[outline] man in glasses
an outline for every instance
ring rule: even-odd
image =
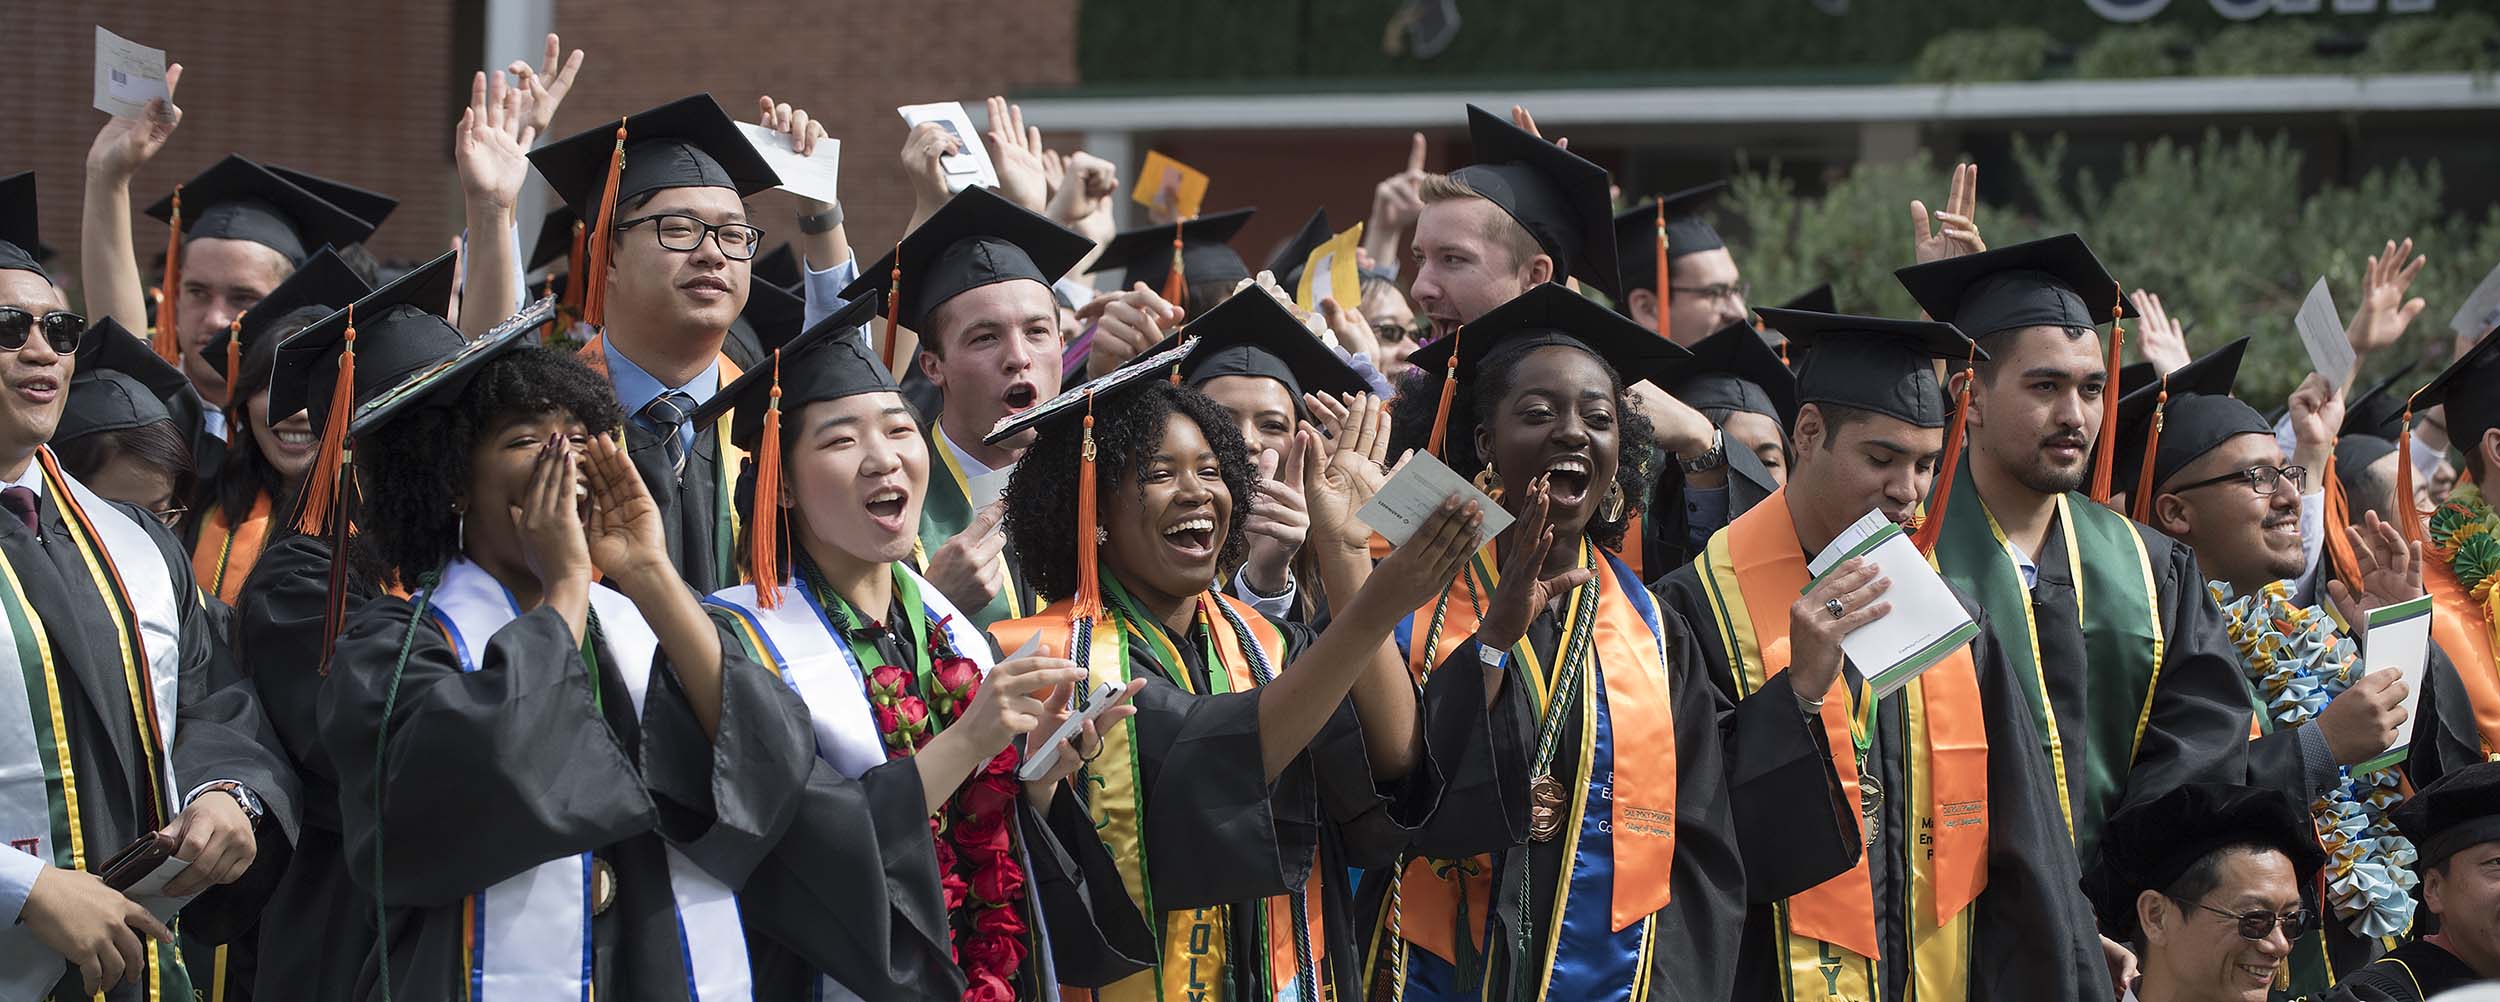
[[[1624,294],[1618,302],[1624,315],[1688,348],[1730,324],[1751,323],[1747,297],[1749,287],[1719,232],[1700,213],[1728,184],[1722,180],[1644,201],[1613,218]],[[1659,205],[1664,202],[1664,234],[1668,289],[1660,290],[1657,263],[1660,238]]]
[[[2293,943],[2317,923],[2308,892],[2325,860],[2304,811],[2279,791],[2215,784],[2188,784],[2114,814],[2105,826],[2096,864],[2083,880],[2104,935],[2134,944],[2142,959],[2142,979],[2129,987],[2125,998],[2164,1002],[2263,1002],[2288,975]]]
[[[2339,1002],[2420,1002],[2449,989],[2500,978],[2500,763],[2485,762],[2464,767],[2427,786],[2395,811],[2395,821],[2417,848],[2421,896],[2439,931],[2397,948],[2339,985],[2327,998]]]
[[[628,452],[661,509],[670,559],[699,593],[736,583],[734,485],[742,457],[728,444],[725,423],[700,428],[690,420],[696,409],[741,373],[721,352],[729,330],[748,302],[752,263],[765,237],[751,222],[744,199],[781,182],[710,95],[694,95],[599,126],[530,152],[535,168],[589,225],[585,270],[602,269],[574,279],[590,283],[583,319],[600,331],[583,350],[584,360],[607,375],[625,412]]]

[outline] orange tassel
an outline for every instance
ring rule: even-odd
[[[1784,340],[1775,348],[1783,365],[1793,368],[1794,364],[1790,357],[1788,343]],[[1761,325],[1757,322],[1757,333],[1760,333]]]
[[[894,254],[894,263],[889,274],[888,307],[880,356],[890,369],[901,369],[899,360],[895,358],[895,352],[900,302],[902,298],[900,284],[902,274],[899,239]]]
[[[626,119],[621,118],[616,131],[614,148],[592,227],[586,238],[584,269],[573,280],[584,284],[581,301],[583,322],[595,327],[604,326],[605,276],[611,261],[619,178],[624,160],[627,135]]]
[[[1941,530],[1965,437],[1970,385],[1976,370],[1966,367],[1953,377],[1956,383],[1955,411],[1948,427],[1948,434],[1926,511],[1912,539],[1922,554],[1932,554],[1941,534]]]
[[[2132,519],[2148,525],[2152,516],[2155,470],[2158,446],[2166,419],[2167,377],[2163,375],[2156,401],[2156,408],[2147,431],[2142,463],[2131,497]]]
[[[753,505],[748,524],[749,540],[748,571],[760,607],[773,610],[781,605],[779,584],[782,577],[778,559],[779,511],[779,481],[781,477],[781,443],[780,428],[782,391],[779,382],[780,351],[776,348],[772,362],[774,372],[768,407],[762,423],[762,435],[755,452],[755,476]]]
[[[568,254],[565,287],[559,301],[550,336],[560,335],[582,319],[588,283],[588,273],[586,261],[586,236],[584,224],[577,220],[573,224],[571,248]],[[549,288],[552,292],[554,276],[548,278]]]
[[[2349,499],[2336,472],[2336,459],[2330,454],[2325,468],[2323,530],[2325,535],[2324,548],[2334,577],[2349,582],[2358,581],[2358,560],[2344,528],[2353,523]],[[2409,464],[2409,457],[2399,456],[2400,464]]]
[[[1663,198],[1656,202],[1655,272],[1658,330],[1663,335],[1670,335],[1669,321],[1671,298],[1669,245]]]
[[[2399,515],[2398,526],[2407,542],[2427,543],[2422,514],[2414,508],[2414,465],[2411,459],[2410,425],[2413,413],[2409,396],[2403,413],[2397,445],[2398,462],[2394,502],[2390,507]]]
[[[2104,393],[2104,413],[2099,438],[2099,448],[2094,462],[2089,495],[2094,502],[2106,505],[2111,498],[2118,418],[2116,393]],[[2113,328],[2105,364],[2108,379],[2114,388],[2120,371],[2125,332],[2119,321],[2123,318],[2123,288],[2118,303],[2113,306]]]
[[[1103,612],[1097,558],[1099,519],[1096,478],[1096,443],[1094,437],[1093,393],[1089,390],[1086,395],[1087,412],[1084,419],[1077,490],[1078,521],[1076,545],[1078,581],[1071,611],[1072,615],[1082,618],[1098,617]]]
[[[1162,298],[1168,303],[1181,306],[1187,289],[1184,269],[1184,242],[1181,234],[1183,224],[1176,221],[1172,247],[1171,266],[1161,291]]]
[[[225,372],[229,387],[241,377],[241,348],[239,330],[241,315],[229,323]],[[235,439],[237,420],[230,419],[226,425],[224,439],[230,446]],[[229,390],[228,403],[230,407],[235,403]],[[242,412],[237,409],[238,417]]]
[[[319,449],[307,481],[297,524],[299,531],[318,537],[325,532],[349,462],[346,441],[347,429],[352,418],[355,377],[355,344],[357,336],[351,303],[338,369],[335,378]]]
[[[1444,383],[1437,403],[1434,423],[1427,440],[1427,451],[1437,458],[1446,458],[1446,439],[1450,417],[1458,385],[1457,367],[1459,363],[1460,337],[1464,334],[1462,327],[1451,333],[1452,349],[1449,360]]]
[[[182,185],[177,184],[173,192],[162,291],[156,304],[155,323],[151,338],[151,349],[162,359],[170,364],[179,364],[180,350],[176,330],[176,302],[180,287],[180,262],[183,227],[182,204]]]

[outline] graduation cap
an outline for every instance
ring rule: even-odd
[[[2143,520],[2150,514],[2152,496],[2178,472],[2235,436],[2254,433],[2272,436],[2272,425],[2249,405],[2230,396],[2249,338],[2244,336],[2190,362],[2167,375],[2133,387],[2122,384],[2117,403],[2117,436],[2101,443],[2100,449],[2116,451],[2112,462],[2120,483],[2133,485],[2130,496],[2136,519]]]
[[[1732,323],[1691,346],[1693,358],[1678,379],[1660,387],[1686,405],[1700,411],[1723,410],[1753,412],[1775,420],[1784,434],[1793,427],[1798,406],[1795,376],[1780,357],[1747,322]]]
[[[146,214],[169,224],[168,245],[152,343],[159,355],[171,361],[179,356],[175,322],[179,296],[182,247],[190,240],[204,238],[243,240],[272,248],[293,265],[302,265],[312,252],[325,246],[342,248],[360,242],[372,233],[375,223],[240,155],[228,155],[147,209]]]
[[[1822,283],[1779,305],[1779,309],[1825,313],[1838,313],[1833,286],[1829,283]]]
[[[374,399],[396,383],[424,371],[472,344],[439,315],[447,306],[456,271],[456,253],[447,252],[278,343],[269,410],[273,416],[305,411],[321,444],[305,490],[300,529],[317,535],[323,531],[347,463],[346,444],[352,421],[372,424],[390,415],[370,418],[355,409],[358,402]],[[326,406],[311,396],[323,392]]]
[[[689,187],[731,188],[742,198],[778,185],[781,179],[709,94],[696,94],[628,116],[612,126],[604,124],[530,151],[528,156],[539,173],[583,219],[596,221],[585,228],[584,276],[605,273],[619,205],[659,190]],[[583,282],[582,319],[596,327],[604,321],[604,283]]]
[[[1641,288],[1658,294],[1667,283],[1667,262],[1674,258],[1726,247],[1722,238],[1698,213],[1728,187],[1727,181],[1720,180],[1651,199],[1613,217],[1615,239],[1622,272],[1621,286],[1626,295]]]
[[[567,262],[566,274],[576,269],[581,250],[581,217],[570,205],[560,204],[546,214],[535,238],[531,252],[525,263],[525,271],[536,271],[561,261]]]
[[[1612,229],[1611,182],[1605,169],[1472,104],[1467,106],[1470,135],[1476,162],[1449,175],[1495,204],[1527,231],[1556,265],[1554,279],[1575,278],[1619,301],[1622,295],[1615,237]]]
[[[2346,406],[2344,419],[2339,428],[2339,436],[2362,435],[2373,436],[2393,440],[2404,422],[2406,400],[2396,387],[2417,368],[2417,363],[2410,363],[2356,396]]]
[[[804,323],[805,303],[802,297],[769,282],[751,282],[748,300],[739,317],[756,336],[755,347],[768,353],[773,345],[789,341],[801,334]]]
[[[221,377],[231,380],[241,368],[241,360],[263,336],[301,311],[319,309],[312,319],[321,318],[367,295],[371,290],[333,248],[325,248],[317,252],[284,281],[208,341],[202,348],[208,361]]]
[[[1758,311],[1764,320],[1787,336],[1799,355],[1795,391],[1798,405],[1820,403],[1849,407],[1889,416],[1922,428],[1947,427],[1943,457],[1913,539],[1923,553],[1932,551],[1940,532],[1964,436],[1968,402],[1969,374],[1960,376],[1958,389],[1950,395],[1937,375],[1937,359],[1949,363],[1984,360],[1988,355],[1952,324],[1938,321],[1902,321],[1871,317],[1766,308]],[[1948,415],[1947,397],[1954,399]]]
[[[399,200],[384,194],[279,165],[267,163],[266,168],[272,173],[350,213],[377,230],[399,204]]]
[[[1311,253],[1335,235],[1328,221],[1326,210],[1322,207],[1315,210],[1295,237],[1279,249],[1264,269],[1273,275],[1279,287],[1289,290],[1298,287],[1299,279]]]
[[[1181,303],[1190,285],[1209,282],[1236,283],[1251,276],[1245,262],[1229,243],[1256,212],[1256,208],[1243,208],[1172,223],[1119,232],[1106,246],[1089,271],[1100,272],[1116,267],[1123,269],[1123,283],[1144,283],[1176,305]]]
[[[2082,881],[2104,934],[2120,942],[2133,942],[2138,932],[2136,901],[2143,891],[2166,892],[2203,859],[2228,846],[2252,844],[2273,848],[2289,858],[2304,896],[2325,861],[2306,811],[2282,792],[2258,787],[2199,783],[2182,785],[2152,800],[2118,811],[2103,826],[2097,858]]]
[[[2418,847],[2418,867],[2425,870],[2440,867],[2459,851],[2487,842],[2500,840],[2500,763],[2484,762],[2464,766],[2448,773],[2398,804],[2389,813],[2401,832]]]
[[[799,257],[791,244],[785,241],[770,251],[755,258],[750,265],[751,278],[774,285],[785,291],[797,289],[805,279]]]
[[[38,205],[34,172],[25,171],[0,180],[0,270],[26,270],[50,280],[48,273],[40,263],[43,256],[39,237]]]
[[[880,357],[891,357],[896,324],[927,333],[927,316],[944,302],[971,290],[1006,281],[1031,280],[1047,288],[1074,267],[1093,246],[1092,241],[983,187],[976,185],[961,190],[839,294],[846,302],[876,294],[885,304],[888,318]]]
[[[1479,317],[1456,332],[1418,349],[1408,360],[1419,372],[1445,372],[1438,417],[1427,441],[1427,450],[1445,459],[1450,438],[1472,436],[1475,418],[1453,406],[1459,382],[1475,379],[1484,360],[1498,349],[1559,345],[1577,348],[1605,361],[1626,385],[1643,380],[1662,385],[1672,379],[1692,353],[1617,313],[1557,283],[1547,281]]]
[[[2462,451],[2473,452],[2489,430],[2500,426],[2500,393],[2491,389],[2500,383],[2500,336],[2487,330],[2468,351],[2412,394],[2400,418],[2398,445],[2408,460],[2399,464],[2397,491],[2400,498],[2413,497],[2414,462],[2410,432],[2411,414],[2417,409],[2444,405],[2449,439]],[[2398,520],[2408,539],[2423,540],[2423,519],[2411,518]]]
[[[144,342],[109,317],[96,322],[82,338],[77,357],[77,372],[68,385],[68,395],[52,441],[58,445],[94,434],[138,428],[161,421],[176,421],[173,400],[193,392],[189,378],[179,369],[155,355]],[[190,407],[188,413],[197,415],[200,408]]]
[[[1178,364],[1177,376],[1194,388],[1216,378],[1235,375],[1268,378],[1283,384],[1299,410],[1303,392],[1336,395],[1368,392],[1368,383],[1336,350],[1315,337],[1291,309],[1263,290],[1255,296],[1244,290],[1196,319],[1149,350],[1154,355],[1187,342],[1190,349]]]

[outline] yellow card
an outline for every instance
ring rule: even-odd
[[[1296,291],[1296,303],[1302,310],[1316,312],[1321,299],[1334,297],[1342,308],[1359,308],[1361,297],[1357,251],[1362,240],[1363,224],[1358,223],[1314,249],[1306,260]]]
[[[1210,180],[1206,174],[1156,151],[1149,151],[1139,173],[1137,182],[1132,192],[1132,201],[1151,209],[1163,202],[1168,202],[1173,211],[1173,218],[1186,220],[1198,216]]]

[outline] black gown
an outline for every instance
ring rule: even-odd
[[[1956,593],[1981,631],[1972,648],[1989,748],[1987,773],[1989,842],[1985,889],[1972,904],[1966,999],[2025,999],[2100,1002],[2113,996],[2090,904],[2079,889],[2080,873],[2056,798],[2054,779],[2027,698],[2001,653],[1983,609]],[[1913,752],[1904,705],[1910,694],[1903,688],[1880,702],[1866,766],[1883,792],[1878,839],[1870,854],[1874,899],[1900,905],[1876,910],[1883,999],[1910,999],[1910,906],[1913,872],[1908,766]],[[1781,1000],[1782,932],[1767,904],[1747,913],[1736,999]],[[1712,603],[1695,569],[1687,565],[1658,585],[1661,601],[1692,621],[1711,622]],[[1728,698],[1737,698],[1734,662],[1719,630],[1701,630],[1696,637],[1713,681]],[[1853,691],[1864,685],[1853,664],[1845,669]]]
[[[2337,987],[2315,998],[2323,1002],[2422,1002],[2448,990],[2484,982],[2461,960],[2437,944],[2416,940],[2395,949],[2343,980]]]
[[[1779,486],[1754,452],[1731,440],[1726,442],[1725,459],[1728,476],[1725,488],[1728,506],[1719,525],[1695,526],[1689,522],[1683,503],[1684,476],[1673,455],[1664,455],[1648,509],[1649,515],[1644,531],[1644,571],[1652,581],[1663,580],[1668,573],[1691,561],[1700,549],[1688,541],[1696,528],[1706,537],[1771,495]]]
[[[739,888],[788,823],[813,756],[804,711],[775,676],[740,656],[734,638],[722,637],[722,710],[716,740],[706,740],[663,653],[655,653],[640,719],[605,641],[594,633],[602,709],[595,709],[580,649],[558,613],[544,607],[520,615],[477,643],[475,672],[467,672],[443,633],[428,624],[409,634],[413,609],[407,600],[383,596],[357,610],[342,633],[320,702],[322,743],[339,774],[341,821],[350,878],[383,899],[393,997],[443,1000],[461,996],[464,899],[543,862],[588,851],[615,869],[615,901],[590,921],[597,998],[614,1002],[688,1002],[692,990],[665,848],[675,848],[728,888]],[[389,721],[388,784],[382,785],[376,743],[403,643],[409,653]],[[848,918],[887,914],[877,883],[860,885]],[[353,998],[380,997],[376,949],[363,958]]]
[[[1658,617],[1668,634],[1668,690],[1673,706],[1678,781],[1670,904],[1659,914],[1650,973],[1650,998],[1723,1000],[1736,977],[1740,932],[1749,902],[1787,897],[1850,868],[1860,847],[1821,731],[1802,712],[1784,676],[1775,679],[1753,698],[1733,703],[1708,682],[1693,632],[1682,617],[1662,604]],[[1563,841],[1530,841],[1527,792],[1537,731],[1536,710],[1525,684],[1507,683],[1468,747],[1444,751],[1458,761],[1443,806],[1412,842],[1412,855],[1433,859],[1458,859],[1495,852],[1492,927],[1487,938],[1489,954],[1527,923],[1534,956],[1544,956],[1553,938],[1551,903],[1565,866]],[[1562,639],[1561,616],[1551,607],[1534,618],[1525,637],[1543,665],[1555,664]],[[1432,681],[1483,678],[1477,644],[1459,642],[1432,674]],[[1508,999],[1515,974],[1495,958],[1484,964],[1485,999]],[[1527,846],[1534,913],[1520,915],[1516,867],[1505,857]],[[1551,772],[1558,777],[1579,775],[1578,741],[1558,741]],[[1365,878],[1366,915],[1373,914],[1388,882],[1377,872]],[[1560,723],[1564,735],[1580,733],[1582,712],[1575,706]],[[1476,997],[1473,988],[1436,985],[1448,997]],[[1417,947],[1409,957],[1431,956]]]
[[[723,500],[720,490],[720,436],[710,428],[696,428],[682,473],[672,473],[661,438],[629,418],[624,425],[628,455],[650,491],[662,516],[667,556],[696,594],[705,594],[736,583],[737,568],[720,566],[721,534],[732,532],[730,521],[721,517]]]

